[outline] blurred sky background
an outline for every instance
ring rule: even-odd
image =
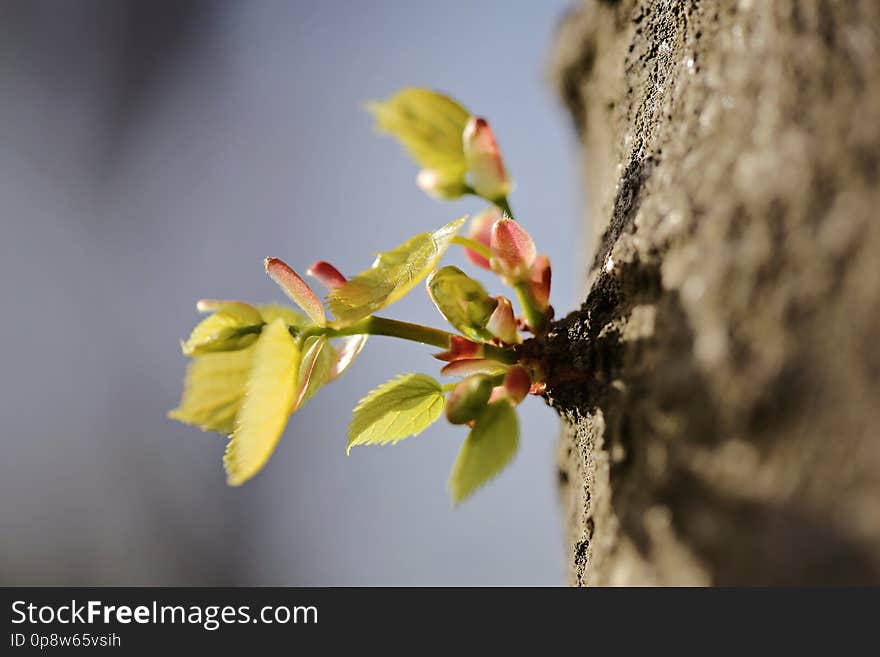
[[[330,259],[348,274],[370,266],[372,254],[483,206],[476,200],[441,204],[424,196],[413,183],[417,170],[391,138],[377,136],[361,104],[412,84],[447,91],[476,113],[489,117],[518,188],[510,198],[513,209],[554,263],[553,302],[560,316],[577,304],[580,195],[575,137],[545,78],[546,54],[568,1],[424,2],[177,2],[5,0],[0,3],[0,156],[2,343],[0,498],[0,584],[417,585],[562,584],[565,554],[556,493],[554,453],[558,430],[555,414],[534,398],[522,406],[522,448],[507,472],[454,511],[444,485],[466,431],[441,423],[393,448],[360,448],[345,456],[345,432],[352,408],[367,391],[402,371],[437,372],[431,349],[375,337],[347,376],[326,388],[292,421],[266,470],[241,489],[226,488],[221,466],[225,439],[165,419],[179,397],[186,362],[177,345],[198,319],[193,303],[201,296],[282,302],[282,294],[261,270],[264,256],[280,256],[302,271],[316,258]],[[420,288],[384,314],[438,326],[445,324]],[[448,262],[465,266],[458,252]]]

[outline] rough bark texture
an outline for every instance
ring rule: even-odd
[[[588,216],[596,246],[583,308],[557,324],[543,346],[550,356],[549,399],[568,426],[559,447],[560,488],[568,525],[571,584],[711,584],[880,583],[880,122],[880,4],[875,0],[591,1],[570,13],[560,30],[555,67],[559,87],[584,143]]]

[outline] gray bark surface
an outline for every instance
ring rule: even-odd
[[[880,3],[875,0],[589,1],[570,13],[559,30],[554,67],[558,85],[583,142],[588,219],[595,246],[584,307],[558,323],[540,347],[549,359],[548,398],[567,425],[559,446],[559,481],[567,525],[571,584],[880,584],[880,119]]]

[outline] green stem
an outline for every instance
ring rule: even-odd
[[[491,258],[491,252],[490,248],[480,242],[466,237],[457,236],[452,239],[452,243],[457,244],[473,251],[474,251],[488,260]]]
[[[319,331],[329,337],[338,337],[354,335],[379,335],[397,338],[421,343],[449,350],[450,340],[455,334],[442,330],[411,323],[375,316],[371,316],[349,326],[339,328],[327,327]],[[504,349],[494,345],[484,344],[484,352],[486,357],[500,362],[511,364],[517,362],[517,356],[512,350]]]
[[[527,322],[532,331],[537,334],[544,329],[546,321],[546,316],[537,306],[528,283],[519,283],[513,286],[519,302],[521,306]]]
[[[500,209],[507,216],[512,219],[515,219],[506,196],[499,199],[490,201]],[[463,193],[466,194],[471,194],[486,199],[469,186],[465,186]]]
[[[502,211],[505,215],[511,219],[515,219],[511,209],[508,201],[506,197],[504,197],[494,202]]]

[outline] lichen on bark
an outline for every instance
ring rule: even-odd
[[[565,17],[554,48],[557,85],[583,142],[588,221],[593,255],[583,307],[556,324],[539,346],[549,363],[547,399],[567,425],[559,446],[560,493],[565,512],[572,584],[713,584],[880,583],[880,183],[880,4],[871,0],[687,1],[591,0]]]

